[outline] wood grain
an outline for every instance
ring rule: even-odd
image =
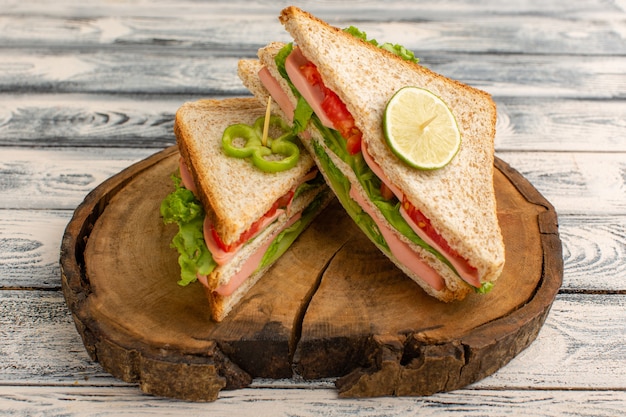
[[[147,97],[94,95],[84,94],[60,94],[56,95],[36,94],[28,95],[6,95],[6,100],[0,103],[0,143],[4,145],[25,147],[32,146],[55,147],[110,147],[163,148],[174,143],[173,125],[174,113],[184,100],[193,100],[193,97],[167,96]]]
[[[161,149],[175,143],[172,129],[174,113],[183,102],[201,98],[200,96],[113,97],[100,95],[62,94],[53,96],[36,94],[27,96],[9,95],[4,103],[0,102],[0,144],[5,146],[82,147],[135,147]],[[621,139],[626,111],[620,100],[563,100],[541,97],[496,97],[498,117],[495,145],[499,152],[531,151],[626,152],[626,142]],[[587,110],[592,106],[603,116],[590,115]]]
[[[107,148],[39,149],[17,148],[4,148],[0,154],[0,186],[6,197],[0,203],[1,208],[71,209],[77,206],[89,191],[107,178],[131,164],[154,153],[154,149],[133,148],[127,149]],[[527,152],[497,152],[498,156],[515,168],[539,190],[556,208],[561,215],[620,215],[626,212],[626,184],[623,179],[626,168],[626,159],[622,153],[546,152],[533,153],[531,158]]]
[[[564,261],[568,272],[565,279],[567,284],[563,291],[574,292],[592,292],[626,294],[626,242],[626,216],[611,217],[579,216],[561,216],[560,221],[560,234],[564,249]]]
[[[148,413],[153,416],[168,416],[181,414],[198,415],[208,414],[222,416],[230,415],[235,409],[238,416],[313,417],[320,415],[320,409],[333,415],[376,417],[391,416],[405,417],[418,415],[423,416],[441,415],[443,409],[446,416],[480,417],[487,415],[494,417],[521,415],[529,417],[561,417],[565,409],[570,417],[619,416],[626,406],[626,394],[620,391],[566,390],[553,390],[547,391],[527,389],[512,390],[505,394],[499,391],[471,389],[436,395],[425,399],[404,398],[348,399],[337,401],[335,392],[329,389],[303,390],[284,388],[249,389],[224,392],[219,401],[209,404],[202,404],[186,402],[168,402],[160,398],[139,395],[134,388],[120,387],[93,388],[89,387],[29,387],[19,386],[6,388],[0,395],[0,411],[5,410],[20,415],[81,415],[81,410],[89,410],[89,414],[101,416],[132,416]],[[264,412],[266,405],[272,411]]]
[[[76,207],[89,191],[108,178],[131,164],[152,153],[154,150],[137,148],[125,149],[90,148],[52,149],[4,148],[0,156],[0,188],[4,194],[0,208],[22,209],[71,209]]]
[[[626,158],[624,153],[579,153],[575,152],[567,153],[543,152],[533,153],[531,160],[527,154],[514,152],[497,152],[501,157],[518,170],[532,183],[537,185],[537,189],[554,205],[560,215],[623,215],[626,211]]]
[[[0,210],[0,289],[20,288],[55,289],[60,290],[58,251],[63,232],[72,215],[69,211],[5,210]]]
[[[78,55],[72,49],[53,52],[43,51],[0,50],[0,59],[8,69],[0,73],[0,91],[15,94],[34,94],[57,93],[76,94],[83,93],[116,95],[122,93],[128,95],[150,94],[207,95],[243,95],[248,93],[236,74],[238,59],[255,57],[258,49],[276,38],[233,56],[220,56],[222,52],[202,49],[197,51],[152,48],[130,47],[88,52]],[[446,52],[424,52],[419,49],[413,49],[420,60],[420,64],[444,75],[485,90],[497,97],[552,97],[557,96],[571,98],[622,98],[624,82],[619,72],[626,62],[626,57],[589,57],[582,61],[575,57],[524,55],[514,59],[505,55],[487,55],[477,59],[475,55],[463,55],[464,51],[453,54]],[[495,66],[502,68],[495,76],[491,69]],[[565,70],[570,74],[567,78],[560,76]]]
[[[501,391],[532,388],[545,390],[556,389],[583,390],[589,388],[625,390],[626,376],[623,372],[626,353],[623,341],[626,336],[622,325],[626,317],[626,295],[601,296],[580,294],[558,295],[545,322],[534,343],[494,374],[471,385],[471,389],[485,389]],[[131,385],[135,391],[138,385],[124,383],[102,370],[101,366],[89,358],[60,291],[26,291],[4,290],[0,292],[0,324],[3,336],[0,341],[0,385],[16,384],[81,386],[94,387]],[[311,385],[303,381],[257,379],[251,387],[304,389],[333,388],[333,379],[317,381]],[[232,395],[222,390],[220,397]]]
[[[559,217],[559,231],[563,246],[563,254],[566,271],[561,291],[581,293],[591,293],[602,292],[623,294],[626,290],[626,266],[623,261],[626,257],[626,219],[622,216],[564,216]],[[0,288],[49,289],[60,289],[60,273],[58,265],[58,249],[64,230],[72,215],[71,211],[29,210],[0,210],[0,235],[4,236],[0,241]]]
[[[471,8],[462,2],[444,1],[428,7],[402,2],[378,4],[368,1],[359,1],[359,18],[355,18],[354,8],[342,3],[299,2],[300,6],[341,28],[354,24],[378,39],[391,39],[412,49],[421,50],[467,52],[553,53],[608,54],[623,54],[626,48],[621,38],[615,35],[615,26],[621,23],[614,20],[614,14],[621,6],[598,1],[588,2],[577,7],[562,1],[554,1],[543,5],[541,13],[535,13],[532,20],[518,31],[518,14],[529,7],[525,5],[504,7],[492,2],[477,2]],[[35,9],[27,4],[15,4],[9,9],[17,19],[25,15],[7,30],[2,44],[17,46],[28,45],[32,47],[47,39],[57,45],[85,44],[93,48],[104,44],[149,45],[206,49],[208,45],[219,49],[234,48],[253,51],[272,40],[284,40],[288,38],[276,19],[277,11],[291,3],[274,4],[269,8],[263,5],[252,5],[242,0],[218,5],[187,2],[179,6],[164,4],[137,17],[133,6],[116,4],[88,7],[70,1],[66,3],[77,17],[68,22],[64,19],[62,4],[56,9],[40,5]],[[24,29],[31,27],[45,27],[49,37],[44,38]]]
[[[222,388],[240,388],[250,383],[249,377],[291,377],[292,368],[306,379],[342,376],[336,383],[341,396],[420,395],[459,389],[496,371],[535,339],[562,281],[561,249],[553,207],[509,165],[498,159],[494,176],[499,218],[508,254],[506,266],[495,290],[484,296],[472,295],[464,303],[443,304],[428,296],[401,273],[364,237],[336,204],[326,209],[313,224],[249,293],[222,323],[210,323],[203,291],[176,288],[177,267],[174,253],[168,245],[172,235],[159,219],[157,206],[171,188],[168,175],[176,169],[178,154],[174,146],[132,166],[97,187],[78,208],[64,235],[61,254],[63,292],[88,352],[112,375],[129,382],[138,381],[143,391],[159,395],[197,401],[214,401]],[[166,371],[167,383],[162,382]]]

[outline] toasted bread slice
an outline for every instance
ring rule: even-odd
[[[371,155],[394,185],[400,188],[411,203],[425,215],[450,246],[477,268],[482,282],[494,281],[501,273],[504,263],[504,245],[496,213],[496,201],[493,183],[496,107],[489,94],[431,71],[420,65],[405,61],[389,52],[354,37],[295,7],[290,7],[283,10],[279,18],[304,55],[316,65],[326,86],[339,96],[353,116]],[[417,86],[425,88],[442,98],[452,110],[461,131],[462,141],[458,154],[446,167],[433,171],[421,171],[409,168],[392,153],[384,141],[382,119],[386,104],[396,91],[405,86]]]
[[[194,179],[198,192],[198,197],[207,211],[219,237],[228,245],[238,240],[241,234],[268,211],[276,201],[299,183],[300,179],[314,167],[314,162],[308,152],[302,152],[296,166],[288,171],[273,173],[268,173],[261,171],[245,159],[228,157],[222,150],[221,139],[225,128],[231,124],[240,123],[252,124],[259,117],[265,115],[265,109],[257,100],[249,98],[236,98],[225,100],[203,100],[186,103],[177,110],[174,127],[178,147]]]
[[[398,268],[423,288],[426,293],[440,300],[448,302],[464,298],[472,290],[454,272],[428,251],[414,244],[396,231],[396,235],[421,257],[424,263],[435,269],[445,282],[445,287],[439,290],[434,289],[399,261],[387,252],[383,251]],[[287,84],[280,76],[273,61],[274,57],[284,44],[278,43],[273,43],[258,51],[262,61],[249,59],[239,61],[238,73],[244,84],[261,102],[266,102],[270,94],[263,85],[258,82],[258,72],[264,67],[268,69],[270,73],[279,83],[294,105],[296,101]],[[331,160],[348,179],[353,189],[365,199],[367,195],[351,168],[347,165],[326,146],[324,139],[320,132],[310,124],[307,129],[309,139],[303,140],[303,144],[311,154],[318,165],[322,165],[314,150],[314,146],[321,147]],[[332,182],[325,171],[321,170],[328,184],[332,189]],[[287,118],[277,106],[273,111]],[[381,222],[391,229],[389,223],[380,216]]]

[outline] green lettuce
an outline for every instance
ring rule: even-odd
[[[391,225],[412,242],[434,254],[437,258],[449,266],[454,269],[447,259],[418,236],[400,213],[400,203],[397,198],[388,200],[383,197],[380,191],[381,185],[381,181],[375,174],[367,164],[364,159],[362,153],[352,155],[347,151],[346,142],[338,131],[323,126],[317,116],[313,116],[312,121],[316,128],[321,132],[327,147],[352,169],[371,202],[379,209],[384,217]],[[349,182],[340,170],[336,168],[331,170],[331,176],[343,176],[345,179],[341,181],[337,180],[338,183],[347,182],[347,193],[349,193]],[[354,205],[359,205],[348,196],[348,198]]]
[[[160,213],[165,224],[170,224],[174,223],[178,225],[178,231],[173,238],[170,246],[179,252],[178,263],[181,269],[181,274],[178,284],[184,287],[197,280],[197,274],[204,275],[210,274],[217,265],[206,245],[203,228],[205,213],[200,202],[191,191],[185,188],[179,175],[175,174],[171,176],[175,187],[174,191],[167,195],[160,205]],[[266,251],[258,268],[258,270],[276,261],[289,247],[297,237],[312,221],[322,202],[322,193],[320,193],[304,211],[300,219],[277,236]],[[323,176],[319,173],[315,178],[300,185],[294,193],[294,199],[303,193],[324,184]]]
[[[266,251],[257,269],[257,271],[271,264],[283,255],[295,240],[308,226],[313,220],[319,210],[327,191],[318,193],[314,200],[303,210],[301,218],[289,227],[280,232],[274,239]]]
[[[172,175],[172,179],[176,189],[165,197],[160,206],[160,213],[165,224],[174,223],[178,225],[178,232],[173,238],[170,246],[179,252],[178,262],[181,269],[181,276],[177,284],[185,286],[197,280],[197,274],[208,275],[217,265],[206,245],[203,232],[203,225],[205,214],[202,206],[191,191],[183,187],[179,175]]]
[[[353,200],[349,195],[351,185],[349,181],[337,167],[323,148],[318,142],[314,141],[312,143],[314,151],[324,171],[327,175],[331,183],[334,192],[348,214],[362,231],[382,250],[389,254],[390,250],[379,229],[374,220],[362,209],[360,205]]]
[[[419,59],[415,57],[414,53],[403,46],[398,44],[392,44],[387,42],[380,44],[374,39],[367,39],[366,33],[353,26],[348,27],[343,30],[357,38],[361,39],[378,47],[386,50],[394,54],[407,61],[418,63]]]

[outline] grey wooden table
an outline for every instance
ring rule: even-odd
[[[502,370],[462,390],[421,398],[338,399],[331,381],[256,380],[249,389],[221,392],[218,402],[207,404],[188,403],[143,395],[136,386],[116,380],[88,358],[60,290],[59,250],[62,234],[74,210],[89,191],[124,168],[174,143],[173,114],[183,102],[203,97],[248,96],[235,73],[238,58],[255,56],[256,49],[273,40],[290,40],[275,16],[287,2],[229,0],[220,2],[158,0],[152,1],[4,0],[0,2],[0,415],[237,415],[272,416],[495,415],[622,416],[626,408],[626,8],[625,0],[462,1],[315,1],[293,2],[341,28],[353,24],[379,40],[400,43],[415,51],[424,66],[492,93],[498,106],[496,154],[522,173],[557,208],[565,263],[564,284],[536,341]]]

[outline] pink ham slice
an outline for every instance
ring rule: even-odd
[[[211,231],[213,227],[207,215],[205,218],[203,226],[205,242],[215,261],[219,266],[229,262],[246,242],[239,244],[230,251],[225,251],[221,249],[215,240]],[[259,227],[258,231],[251,239],[255,237],[264,230],[268,226],[272,223],[281,215],[286,212],[284,209],[277,209],[273,215],[264,217]]]
[[[277,80],[272,76],[267,68],[263,67],[258,73],[259,78],[262,84],[270,91],[280,91],[282,94],[274,96],[274,94],[270,94],[280,107],[288,118],[291,123],[293,120],[293,116],[295,109],[288,96],[283,92],[281,87]]]
[[[447,250],[436,241],[429,236],[422,228],[418,227],[402,206],[400,206],[400,213],[415,233],[430,246],[446,257],[453,266],[462,279],[474,287],[480,287],[481,285],[478,275],[478,271],[474,268],[470,266],[468,262],[464,259],[449,255]],[[400,189],[393,185],[377,163],[376,163],[368,152],[366,144],[362,140],[362,154],[367,164],[374,173],[393,193],[400,201],[403,201],[404,196]]]
[[[434,269],[427,264],[404,242],[399,239],[380,219],[373,207],[371,202],[362,198],[360,194],[354,191],[354,187],[351,187],[349,195],[352,199],[356,201],[371,218],[375,221],[393,256],[408,269],[418,276],[424,281],[437,291],[442,290],[445,286],[444,280]]]
[[[309,83],[299,68],[308,63],[308,59],[304,56],[298,48],[294,48],[290,55],[287,58],[285,62],[285,69],[291,81],[313,110],[320,120],[323,125],[331,129],[335,129],[334,124],[328,117],[322,107],[322,101],[324,100],[325,94],[318,84],[314,86]],[[278,84],[276,83],[281,94],[274,95],[271,91],[276,91],[273,86],[271,90],[266,84],[266,87],[274,99],[280,104],[278,97],[283,95],[286,96]]]
[[[259,266],[264,255],[276,236],[284,230],[292,225],[301,218],[301,213],[297,213],[281,228],[275,231],[267,242],[262,245],[253,255],[248,258],[240,270],[233,276],[227,284],[220,286],[213,291],[216,293],[223,296],[230,296],[252,273],[256,271]],[[203,281],[206,282],[206,276]]]

